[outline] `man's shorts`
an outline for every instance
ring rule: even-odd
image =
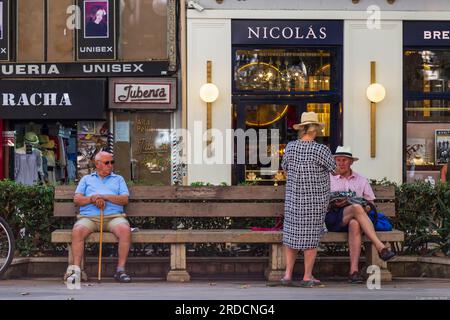
[[[339,208],[331,210],[326,214],[325,221],[326,226],[328,231],[333,232],[348,232],[348,225],[344,226],[342,225],[343,221],[343,214],[345,207],[341,208]]]
[[[107,231],[109,232],[116,226],[122,223],[126,223],[129,227],[129,223],[126,218],[126,214],[114,214],[112,215],[104,215],[103,224],[103,231]],[[74,226],[81,225],[87,228],[92,232],[96,232],[100,231],[100,216],[87,216],[77,215],[78,219]]]

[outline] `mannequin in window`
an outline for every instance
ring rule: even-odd
[[[55,169],[56,164],[55,155],[54,148],[55,150],[55,143],[52,139],[51,141],[48,135],[41,135],[40,138],[41,145],[40,146],[42,153],[43,159],[45,159],[47,164],[47,170],[46,175],[48,183],[52,184],[56,184]]]
[[[42,155],[41,151],[37,148],[39,144],[39,140],[37,135],[33,132],[26,132],[24,139],[24,146],[15,150],[15,157],[14,178],[16,182],[21,183],[27,185],[33,185],[42,181],[44,176],[42,164]]]

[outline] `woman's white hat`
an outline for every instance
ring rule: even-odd
[[[338,146],[334,155],[333,156],[333,157],[342,156],[347,157],[353,159],[353,161],[357,161],[360,159],[356,157],[353,157],[351,149],[351,147],[343,146]]]
[[[318,117],[318,115],[314,112],[303,112],[301,116],[301,120],[300,123],[296,124],[293,125],[293,129],[298,130],[303,126],[311,124],[314,124],[324,127],[324,124],[319,122]]]

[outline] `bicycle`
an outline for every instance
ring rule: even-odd
[[[0,217],[0,279],[6,271],[10,265],[13,259],[15,248],[15,241],[12,230],[4,218]]]

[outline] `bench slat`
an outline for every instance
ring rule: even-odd
[[[281,243],[282,239],[282,232],[278,231],[253,231],[244,229],[242,230],[143,230],[132,233],[132,242],[135,243],[222,243]],[[404,240],[404,234],[400,231],[394,230],[390,232],[376,232],[381,241],[386,242],[390,241],[395,242]],[[71,242],[71,230],[65,230],[61,229],[52,232],[52,242],[57,243],[67,243]],[[341,233],[329,232],[324,235],[322,239],[322,243],[347,242],[348,237],[347,233]],[[118,241],[112,233],[106,232],[102,240],[106,243],[115,243]],[[99,242],[99,233],[93,233],[87,238],[87,242],[91,243],[95,243]],[[371,241],[364,236],[361,238],[365,242]]]
[[[135,202],[126,206],[125,211],[128,216],[167,217],[272,217],[284,213],[284,203],[215,203],[211,202],[201,203],[177,203],[169,202],[165,203],[157,202]],[[77,207],[71,202],[58,202],[54,204],[54,215],[60,217],[76,217]]]
[[[395,217],[396,214],[395,209],[395,203],[391,202],[382,202],[378,203],[376,202],[375,204],[377,208],[377,211],[384,214],[389,217]]]
[[[155,202],[135,202],[126,206],[125,211],[128,216],[157,217],[273,217],[284,213],[284,203],[177,203],[169,202],[165,203]],[[54,216],[61,217],[75,217],[79,209],[71,202],[56,202],[54,205]],[[395,203],[376,203],[377,209],[387,216],[391,217],[395,216]]]
[[[172,199],[183,200],[284,200],[285,190],[284,186],[275,187],[267,186],[230,186],[226,187],[216,186],[201,187],[181,186],[129,186],[130,196],[130,200],[168,200]],[[55,200],[72,200],[76,189],[74,186],[58,186],[55,190]]]
[[[381,200],[391,200],[395,199],[395,187],[393,186],[383,186],[371,185],[373,191],[375,195],[376,199]]]
[[[226,187],[216,186],[199,187],[183,186],[130,186],[130,200],[168,200],[172,199],[183,200],[284,200],[285,192],[285,186],[271,187],[273,186],[230,186]],[[380,200],[390,200],[395,198],[395,191],[394,187],[373,186],[373,188],[376,198]],[[74,195],[75,190],[75,186],[59,186],[55,188],[55,200],[72,200]]]

